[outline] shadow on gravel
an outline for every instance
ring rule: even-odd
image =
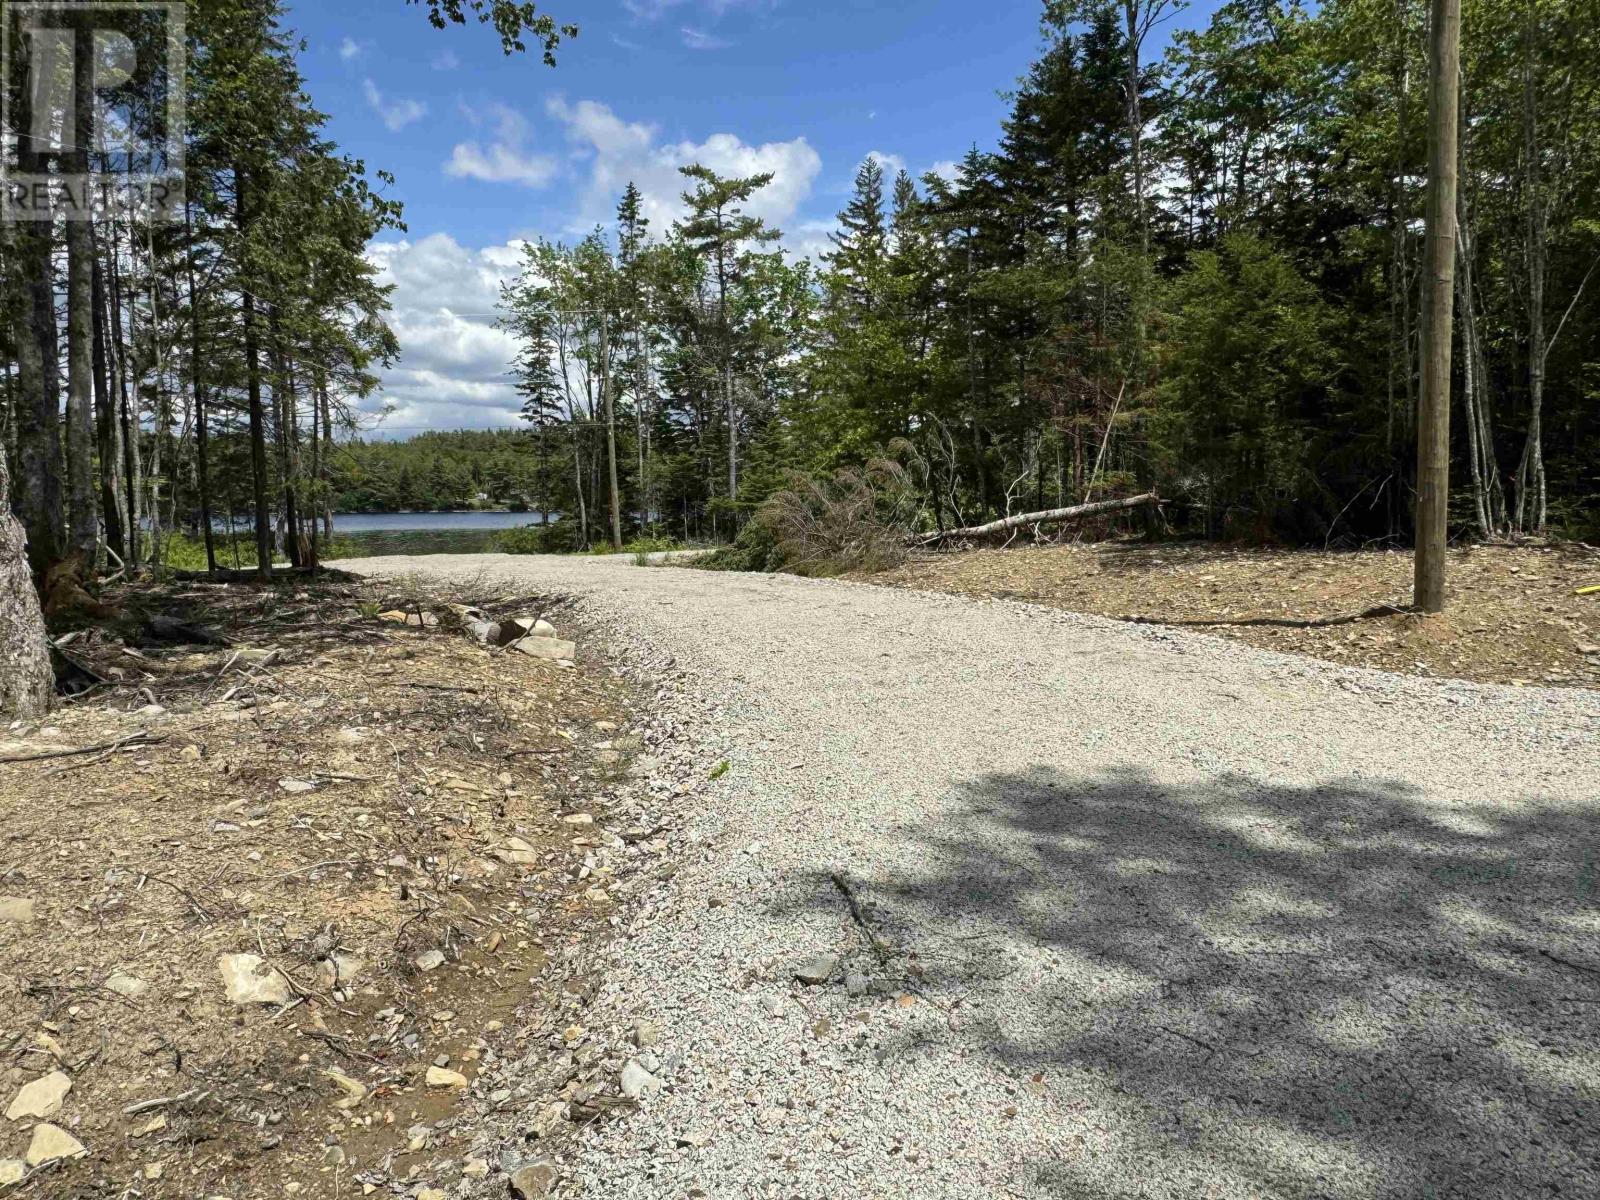
[[[1110,1197],[1164,1195],[1484,1197],[1594,1195],[1600,1131],[1600,930],[1596,891],[1600,813],[1518,797],[1499,807],[1444,807],[1402,785],[1340,780],[1302,790],[1225,777],[1194,788],[1167,788],[1134,771],[1082,779],[1043,769],[975,779],[940,825],[901,832],[926,852],[899,860],[937,864],[925,875],[857,879],[897,957],[912,989],[951,1010],[979,1052],[1021,1083],[1043,1071],[1074,1129],[1106,1128],[1115,1158],[1151,1164],[1151,1178],[1108,1175],[1057,1150],[1022,1194]],[[839,904],[826,877],[816,880],[816,904]]]

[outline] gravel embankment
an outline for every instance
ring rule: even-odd
[[[470,556],[345,562],[364,573],[494,578],[576,597],[618,650],[682,686],[681,716],[732,764],[693,819],[706,853],[682,867],[655,920],[618,942],[590,1020],[618,1031],[654,1021],[660,1042],[640,1055],[665,1085],[636,1115],[591,1126],[573,1166],[588,1197],[977,1198],[1600,1196],[1600,695],[1406,679],[1028,606],[789,578],[715,574],[607,561]],[[839,956],[826,983],[800,984],[795,971],[819,953]]]

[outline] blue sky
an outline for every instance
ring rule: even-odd
[[[422,9],[394,0],[341,0],[315,4],[290,0],[289,26],[308,43],[300,61],[313,102],[331,117],[329,132],[345,151],[395,175],[409,230],[403,237],[387,235],[371,251],[397,287],[393,320],[406,356],[364,408],[395,410],[383,425],[385,436],[406,436],[424,428],[492,427],[516,423],[516,399],[503,374],[515,347],[488,319],[501,281],[514,274],[521,241],[533,237],[570,238],[611,216],[623,185],[636,180],[658,231],[677,214],[677,165],[698,160],[726,174],[772,171],[776,178],[753,208],[786,233],[786,245],[800,254],[820,247],[862,158],[875,153],[915,174],[948,168],[970,145],[993,146],[1006,106],[999,94],[1024,71],[1038,46],[1038,0],[853,0],[553,0],[540,8],[581,25],[580,38],[563,44],[554,70],[532,53],[506,59],[489,27],[432,29]],[[1202,0],[1179,21],[1190,25],[1214,0]]]

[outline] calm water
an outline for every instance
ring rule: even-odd
[[[335,535],[411,531],[489,531],[541,524],[541,516],[537,513],[484,512],[456,512],[452,513],[410,513],[334,514]]]
[[[494,537],[500,530],[541,524],[539,513],[461,512],[457,513],[416,513],[334,514],[334,534],[342,543],[353,543],[361,555],[412,555],[486,552],[492,550]]]

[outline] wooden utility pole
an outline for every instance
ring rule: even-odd
[[[1449,431],[1455,262],[1457,226],[1461,0],[1432,0],[1430,42],[1429,174],[1427,196],[1425,265],[1422,322],[1422,374],[1418,418],[1418,453],[1414,606],[1423,613],[1439,613],[1445,604],[1445,557],[1448,510]]]
[[[610,361],[609,318],[608,313],[601,313],[601,387],[606,421],[609,465],[609,494],[612,542],[614,550],[620,551],[623,545],[620,518],[620,495],[618,475],[615,414]]]

